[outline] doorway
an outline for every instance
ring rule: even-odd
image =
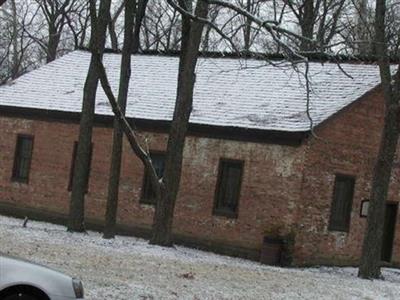
[[[392,257],[394,239],[395,235],[396,222],[398,209],[398,203],[387,203],[386,206],[384,224],[383,239],[382,243],[381,260],[386,262],[390,262]]]

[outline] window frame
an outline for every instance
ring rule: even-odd
[[[14,153],[14,159],[12,172],[11,181],[16,182],[28,184],[30,175],[32,159],[33,158],[34,142],[34,135],[26,134],[17,134]],[[29,159],[29,163],[27,167],[27,177],[25,178],[19,177],[17,174],[17,169],[20,164],[19,162],[20,160],[19,141],[23,139],[28,139],[31,141],[32,145]],[[19,158],[17,161],[17,157]]]
[[[69,176],[69,180],[67,189],[70,193],[72,190],[73,180],[75,169],[75,165],[79,142],[78,141],[74,141],[73,146],[72,156],[70,166]],[[92,161],[93,151],[94,145],[92,141],[91,143],[90,150],[89,163],[89,167],[88,165],[89,170],[88,177],[87,179],[85,193],[88,193],[89,189],[89,184],[91,171]]]
[[[356,181],[356,176],[345,174],[340,173],[336,173],[335,176],[335,181],[334,181],[332,197],[330,209],[328,228],[329,231],[335,231],[348,233],[350,229],[351,219],[351,215],[353,208],[355,191]],[[339,179],[350,181],[352,184],[351,196],[348,204],[347,205],[347,210],[345,218],[345,224],[335,224],[333,217],[333,208],[335,204],[337,191],[336,189],[336,185]]]
[[[213,215],[226,217],[229,218],[238,218],[239,205],[240,201],[242,185],[243,185],[244,170],[245,162],[244,160],[225,158],[220,158],[218,168],[218,175],[215,189],[214,198],[213,211]],[[221,186],[223,179],[223,168],[224,164],[232,164],[239,165],[240,167],[239,187],[236,196],[236,206],[234,211],[219,207],[219,203],[221,202],[222,198],[221,190]]]
[[[142,186],[139,201],[140,204],[145,205],[155,206],[156,204],[154,200],[157,200],[154,198],[146,197],[147,190],[147,186],[151,186],[151,182],[149,180],[149,176],[146,170],[146,168],[144,168],[144,170],[142,178]],[[163,156],[164,162],[164,171],[165,169],[166,157],[167,153],[165,151],[155,150],[150,150],[149,153],[151,158],[152,155]]]

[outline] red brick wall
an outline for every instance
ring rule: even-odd
[[[304,172],[301,202],[297,219],[298,230],[296,246],[296,263],[331,263],[354,264],[358,261],[361,251],[364,231],[366,227],[366,219],[359,216],[361,201],[369,198],[370,185],[374,163],[378,150],[383,122],[383,100],[379,91],[373,91],[366,97],[347,108],[343,112],[336,115],[315,131],[319,139],[312,138],[303,146],[307,148]],[[349,233],[329,231],[328,226],[335,177],[336,173],[345,174],[355,176],[356,180]],[[399,169],[394,170],[389,200],[398,201],[400,192],[398,183]],[[395,262],[400,263],[400,236],[398,233],[395,241],[393,257]],[[400,232],[400,223],[397,221],[397,233]]]
[[[294,222],[300,193],[304,152],[301,147],[295,147],[213,139],[200,137],[188,137],[185,148],[183,173],[174,222],[174,231],[180,235],[252,249],[260,249],[264,231],[272,226],[279,225],[288,227]],[[78,124],[38,121],[1,117],[0,126],[2,130],[0,142],[0,202],[59,212],[67,214],[70,194],[67,190],[73,146],[78,134]],[[118,220],[120,224],[132,225],[149,229],[152,221],[153,207],[139,204],[143,178],[143,168],[125,142],[121,178]],[[110,128],[95,128],[93,157],[91,174],[86,202],[86,217],[103,220],[106,197],[112,132]],[[236,220],[212,215],[219,158],[227,158],[244,160],[244,173],[239,204],[239,215]],[[16,138],[17,133],[31,134],[35,136],[31,171],[29,184],[10,182]],[[144,133],[151,150],[164,150],[166,145],[166,134]]]

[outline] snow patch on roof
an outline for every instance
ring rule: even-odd
[[[200,58],[197,67],[193,110],[190,123],[266,130],[289,131],[309,131],[310,123],[306,113],[307,103],[305,81],[304,77],[297,73],[289,66],[276,67],[259,60],[244,60],[225,58]],[[83,88],[90,60],[90,53],[83,51],[75,51],[40,68],[22,76],[10,84],[0,87],[0,105],[70,112],[80,112],[83,95]],[[171,120],[175,102],[179,57],[144,55],[134,55],[132,63],[132,74],[127,111],[127,116],[150,120]],[[353,102],[380,83],[377,65],[365,64],[342,64],[341,66],[352,78],[343,73],[336,64],[330,63],[323,64],[314,62],[310,64],[309,78],[311,82],[310,113],[315,126]],[[111,86],[116,94],[118,90],[120,54],[104,54],[104,61]],[[96,102],[96,115],[112,115],[105,93],[99,87]]]

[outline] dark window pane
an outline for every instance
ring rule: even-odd
[[[221,160],[219,170],[219,177],[217,183],[216,196],[214,208],[214,212],[217,214],[221,214],[235,217],[237,213],[241,184],[243,169],[243,161]]]
[[[29,174],[32,156],[33,146],[33,136],[19,135],[17,138],[16,148],[15,152],[14,163],[13,174],[12,179],[16,181],[28,183]]]
[[[142,196],[140,201],[141,203],[154,205],[155,203],[155,194],[149,175],[147,171],[145,171],[144,179],[143,183]],[[164,172],[165,162],[165,154],[161,153],[150,153],[151,158],[153,165],[154,168],[159,178],[163,176]]]
[[[348,231],[349,229],[354,190],[355,180],[354,178],[349,176],[337,175],[335,181],[333,199],[331,208],[331,212],[329,224],[329,229],[339,231]]]

